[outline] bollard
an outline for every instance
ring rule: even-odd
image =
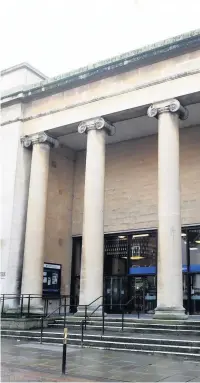
[[[84,331],[84,322],[82,319],[81,326],[81,347],[83,347],[83,343]]]
[[[124,329],[124,306],[123,308],[122,311],[123,309],[122,314],[122,332]]]
[[[64,374],[65,376],[66,372],[66,359],[67,343],[67,338],[68,332],[67,328],[64,328],[64,333],[63,344],[63,348],[62,363],[62,374]]]
[[[30,308],[30,293],[28,296],[28,314],[27,314],[29,318]]]
[[[5,313],[4,312],[4,299],[5,295],[3,293],[2,305],[1,314]]]
[[[41,327],[40,340],[41,345],[42,343],[43,331],[44,323],[44,319],[45,318],[41,317]]]

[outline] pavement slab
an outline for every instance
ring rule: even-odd
[[[179,359],[154,355],[145,355],[138,353],[133,354],[128,352],[104,350],[77,347],[68,345],[67,350],[67,375],[61,375],[62,352],[62,345],[32,343],[23,341],[19,342],[15,340],[3,338],[1,344],[1,381],[4,382],[66,382],[97,382],[95,381],[109,382],[200,382],[200,365],[198,361]]]

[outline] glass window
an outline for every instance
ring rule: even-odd
[[[189,237],[189,241],[190,259],[190,272],[199,273],[200,273],[200,229],[190,229],[188,233]]]
[[[187,239],[188,235],[187,233],[187,229],[182,229],[181,236],[182,255],[182,270],[183,272],[187,272],[188,270],[187,252]]]
[[[105,251],[105,274],[108,275],[126,275],[127,273],[128,248],[128,237],[124,235],[118,235],[114,236],[110,236],[106,238],[105,239],[105,243],[104,247]]]
[[[74,253],[73,254],[73,276],[80,276],[81,268],[81,261],[82,243],[82,239],[76,238],[75,240],[74,238],[73,249]]]
[[[156,271],[156,266],[157,244],[157,236],[155,232],[153,233],[132,234],[132,239],[130,259],[130,271],[129,269],[130,274],[154,274]]]

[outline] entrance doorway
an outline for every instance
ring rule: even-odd
[[[137,313],[138,311],[144,313],[152,313],[156,307],[156,276],[134,276],[118,277],[115,276],[111,277],[104,277],[104,292],[105,312],[110,313],[121,313],[123,309],[125,313]]]
[[[131,295],[133,298],[133,307],[132,307],[134,312],[138,310],[139,311],[143,313],[153,313],[156,307],[157,298],[156,281],[156,276],[149,275],[151,276],[143,276],[131,277],[130,279],[130,283]]]
[[[145,313],[152,313],[156,307],[157,301],[157,231],[153,230],[134,233],[109,235],[105,235],[104,242],[104,295],[105,311],[109,313],[121,313],[122,309],[127,302],[131,300],[124,310],[128,313],[134,313],[138,311]],[[200,314],[200,226],[194,227],[183,228],[181,236],[182,240],[183,299],[183,304],[187,313],[192,314]],[[81,254],[82,238],[73,238],[73,253],[71,283],[71,311],[75,312],[79,302],[81,259]]]
[[[128,300],[128,277],[108,276],[104,278],[104,294],[105,312],[110,313],[117,313],[122,312],[124,305]]]
[[[183,230],[182,235],[182,243],[183,265],[183,303],[187,313],[195,315],[200,313],[200,227],[195,227],[193,228],[188,228]]]

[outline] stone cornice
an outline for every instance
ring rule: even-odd
[[[67,89],[79,86],[92,81],[96,81],[101,78],[111,76],[115,74],[124,72],[141,66],[146,65],[184,53],[188,52],[188,51],[200,48],[200,30],[197,30],[181,35],[150,45],[144,47],[107,60],[102,61],[92,65],[52,78],[30,86],[25,87],[22,89],[10,90],[9,92],[2,94],[2,100],[8,97],[15,97],[19,100],[19,93],[21,98],[32,98],[43,97],[44,95],[56,93],[64,89]]]
[[[114,135],[115,131],[115,127],[104,119],[103,117],[99,117],[91,119],[81,122],[78,127],[78,132],[82,134],[85,133],[86,133],[91,130],[99,130],[104,129],[109,136],[110,136]]]
[[[166,100],[158,103],[152,104],[148,109],[147,113],[149,117],[155,117],[157,118],[160,114],[165,113],[176,113],[179,117],[182,121],[183,120],[187,119],[188,115],[188,110],[180,104],[179,100],[175,99],[169,99],[171,100]]]
[[[92,99],[85,102],[79,102],[59,108],[53,109],[49,111],[36,114],[29,117],[21,118],[17,118],[1,122],[1,126],[2,126],[16,122],[20,121],[24,122],[32,120],[50,115],[67,110],[75,108],[80,106],[85,105],[105,99],[121,95],[142,89],[161,84],[169,81],[173,81],[181,78],[191,76],[200,73],[200,69],[196,69],[190,71],[178,73],[170,76],[164,77],[148,82],[143,83],[126,89],[119,92],[114,92],[102,97],[97,97]]]
[[[44,132],[40,132],[42,133],[32,134],[34,135],[25,136],[21,137],[21,141],[23,145],[25,148],[29,148],[33,146],[35,144],[40,144],[44,143],[49,145],[49,146],[57,148],[59,145],[59,141],[49,136]]]

